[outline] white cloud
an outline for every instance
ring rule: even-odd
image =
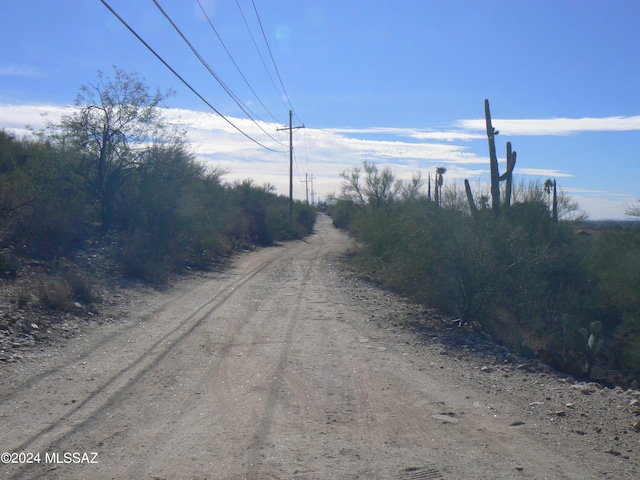
[[[586,194],[596,196],[605,196],[613,198],[618,197],[627,199],[632,197],[629,194],[619,193],[613,193],[605,190],[593,189],[587,189],[572,187],[567,187],[562,189],[572,195],[577,194]]]
[[[513,171],[520,175],[524,175],[546,177],[573,177],[573,174],[565,173],[558,170],[552,169],[525,168],[524,168],[520,168]]]
[[[55,122],[64,114],[68,114],[72,112],[72,107],[66,107],[47,105],[0,105],[0,128],[10,129],[19,135],[25,134],[29,131],[25,127],[27,125],[36,129],[44,128],[47,120]]]
[[[488,158],[475,156],[466,146],[446,143],[406,141],[405,138],[427,133],[413,129],[375,127],[366,129],[344,128],[308,128],[296,130],[294,134],[294,149],[296,161],[294,190],[298,198],[304,195],[304,183],[305,173],[314,174],[314,190],[322,196],[339,190],[341,181],[339,173],[359,165],[364,161],[373,161],[383,168],[389,165],[399,178],[408,179],[417,171],[431,170],[437,165],[446,165],[450,172],[449,178],[461,178],[483,174],[484,170],[468,169],[464,165],[488,165]],[[231,119],[234,123],[246,133],[278,152],[270,152],[249,141],[226,122],[215,114],[174,109],[166,109],[166,118],[185,127],[199,157],[209,164],[229,169],[228,179],[237,180],[250,177],[258,183],[270,182],[275,185],[280,193],[288,193],[288,165],[289,159],[288,132],[277,132],[283,126],[273,123],[259,123],[262,128],[280,141],[281,146],[268,137],[254,122],[244,119]],[[392,140],[383,140],[372,138],[355,138],[352,134],[388,135],[396,137]]]
[[[592,118],[562,118],[540,119],[492,119],[492,125],[503,134],[512,135],[555,135],[560,136],[576,134],[582,132],[613,131],[631,131],[640,130],[640,116],[632,116],[628,117],[614,116],[615,117]],[[469,120],[461,120],[456,123],[457,127],[475,131],[479,130],[486,131],[486,119],[471,119]]]
[[[451,141],[463,140],[465,141],[485,138],[485,135],[477,133],[455,130],[432,130],[409,128],[377,127],[372,127],[368,128],[329,128],[324,130],[334,133],[343,134],[355,134],[374,135],[378,136],[383,135],[394,135],[400,137],[407,137],[419,140],[434,140]]]
[[[452,131],[418,131],[411,134],[410,136],[417,139],[445,140],[450,142],[460,140],[467,141],[481,139],[485,139],[487,135],[468,132],[450,130]]]

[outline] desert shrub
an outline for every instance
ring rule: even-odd
[[[67,272],[63,274],[59,274],[43,280],[38,283],[37,292],[37,296],[39,301],[42,306],[56,310],[63,311],[69,311],[72,307],[75,301],[85,305],[90,305],[98,300],[93,288],[93,282],[87,274]],[[20,294],[25,297],[24,302],[28,301],[24,292]]]
[[[73,301],[73,291],[69,284],[60,278],[52,278],[40,282],[38,286],[38,298],[40,302],[44,307],[60,311],[68,311],[71,309]]]
[[[98,300],[93,286],[94,282],[88,275],[80,273],[69,273],[65,275],[65,281],[71,289],[73,300],[74,302],[78,302],[84,305],[90,305]]]
[[[186,267],[204,268],[213,263],[222,250],[219,234],[216,202],[224,197],[217,192],[221,189],[218,178],[205,172],[202,166],[195,161],[193,156],[180,145],[158,146],[148,152],[144,164],[139,165],[135,174],[130,173],[122,188],[118,211],[113,220],[119,231],[121,249],[119,258],[123,264],[125,275],[154,282],[163,282],[172,274]]]
[[[19,258],[15,256],[11,249],[5,248],[0,251],[0,274],[8,274],[12,276],[15,276],[22,266],[22,263]]]
[[[88,235],[86,225],[87,219],[84,191],[73,172],[73,166],[77,158],[73,150],[56,148],[42,141],[34,140],[17,140],[4,134],[4,141],[0,141],[0,156],[4,156],[4,165],[0,165],[0,170],[4,169],[5,173],[0,176],[0,240],[4,245],[9,246],[16,252],[43,259],[49,259],[62,255],[67,255],[80,245]],[[12,156],[1,150],[3,146],[19,158],[11,160]]]
[[[623,229],[610,229],[598,232],[593,236],[581,237],[580,242],[592,281],[596,286],[592,300],[594,310],[602,321],[605,333],[610,333],[616,340],[610,344],[609,350],[604,352],[608,360],[630,378],[640,380],[640,295],[640,226],[633,224]]]
[[[267,246],[279,241],[294,239],[311,233],[316,217],[315,209],[300,202],[294,202],[291,216],[290,211],[290,203],[289,198],[275,193],[275,189],[270,185],[257,186],[250,180],[244,180],[233,184],[230,188],[230,197],[232,204],[236,205],[239,216],[236,220],[234,230],[236,238],[252,244]]]
[[[14,302],[20,308],[24,308],[31,304],[33,300],[33,296],[30,288],[26,287],[19,287],[15,293],[15,297]]]
[[[301,238],[313,232],[317,217],[317,212],[315,208],[307,204],[299,202],[294,203],[294,213],[295,219],[293,235],[297,238]]]
[[[118,259],[122,266],[124,275],[132,278],[145,281],[152,283],[165,283],[173,272],[174,272],[170,253],[170,248],[166,245],[165,240],[156,237],[152,237],[148,232],[136,231],[129,234],[122,234],[120,237],[120,247]]]
[[[357,207],[353,202],[342,199],[337,199],[327,204],[327,212],[332,218],[333,225],[337,228],[341,229],[348,230],[353,221],[353,219],[357,211]]]
[[[361,268],[380,283],[461,320],[478,322],[494,339],[529,356],[537,356],[559,368],[574,374],[589,377],[595,365],[618,368],[629,377],[640,373],[640,355],[637,348],[640,329],[640,236],[635,228],[593,237],[575,235],[573,222],[553,220],[545,199],[534,184],[532,192],[520,191],[522,200],[498,214],[485,207],[472,216],[459,199],[460,195],[443,190],[441,206],[425,198],[397,199],[380,204],[358,203],[344,196],[329,207],[348,220],[344,222],[362,246],[355,260]]]

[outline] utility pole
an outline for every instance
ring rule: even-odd
[[[289,170],[289,209],[290,217],[294,216],[293,215],[293,147],[292,134],[294,129],[305,128],[305,125],[294,127],[292,125],[292,110],[289,111],[289,127],[279,128],[278,131],[289,130],[290,159]]]
[[[301,183],[305,183],[306,197],[306,204],[309,205],[309,182],[311,185],[311,205],[314,205],[314,201],[313,199],[315,192],[313,188],[313,182],[314,178],[312,173],[310,177],[308,173],[305,173],[305,179],[303,182],[301,179]]]
[[[315,192],[313,184],[313,179],[314,181],[313,173],[311,176],[310,182],[311,180],[311,204],[314,205],[315,205],[314,196],[315,196]]]

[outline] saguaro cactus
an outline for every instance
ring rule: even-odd
[[[485,116],[490,158],[491,189],[492,209],[497,212],[501,209],[500,190],[500,182],[506,181],[505,188],[505,197],[504,206],[508,207],[510,206],[512,190],[512,177],[516,162],[516,152],[512,150],[511,142],[507,142],[506,165],[506,171],[500,176],[495,144],[495,136],[499,133],[492,125],[489,100],[485,98]],[[473,199],[468,182],[465,181],[465,187],[470,208],[473,214],[478,210]]]
[[[477,215],[478,211],[478,209],[473,198],[473,194],[468,180],[466,179],[464,180],[465,190],[468,202],[472,215]]]
[[[511,143],[507,141],[507,155],[506,159],[507,165],[507,171],[502,175],[499,174],[498,163],[495,144],[495,137],[499,132],[495,130],[492,124],[489,104],[489,100],[485,98],[485,111],[486,129],[488,138],[490,158],[491,186],[492,207],[494,211],[498,211],[501,207],[500,198],[500,182],[506,180],[505,206],[510,206],[512,183],[512,175],[516,160],[516,152],[512,150]]]
[[[446,167],[436,167],[435,186],[435,200],[436,206],[440,206],[442,194],[443,178],[444,173],[446,173]]]
[[[516,160],[516,152],[512,150],[511,142],[507,142],[506,146],[507,150],[506,157],[507,165],[507,169],[505,173],[501,176],[499,178],[500,181],[505,180],[505,196],[504,205],[508,208],[510,205],[511,201],[513,174],[513,170],[515,166]]]
[[[552,213],[552,217],[555,222],[559,221],[558,220],[558,207],[557,186],[556,181],[554,178],[553,187],[553,194]]]
[[[491,186],[492,208],[497,211],[500,207],[499,173],[495,142],[495,135],[498,133],[492,125],[489,103],[488,99],[485,99],[485,112],[486,128],[489,146],[490,162]]]

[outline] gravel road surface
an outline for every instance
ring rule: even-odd
[[[586,384],[518,359],[483,341],[481,334],[459,330],[421,308],[361,280],[341,265],[352,240],[333,228],[329,218],[320,215],[315,234],[307,239],[240,255],[225,271],[193,278],[166,292],[122,298],[130,314],[121,321],[96,326],[64,344],[43,347],[18,363],[0,364],[0,451],[12,454],[10,462],[0,466],[0,477],[8,479],[401,479],[619,479],[640,477],[640,434],[633,429],[640,400],[636,393]]]

